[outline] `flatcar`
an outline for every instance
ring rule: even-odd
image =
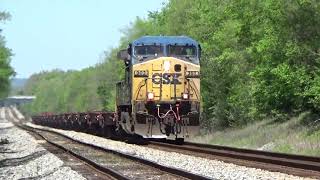
[[[198,132],[199,130],[201,93],[200,92],[200,65],[201,47],[196,41],[189,37],[185,36],[143,36],[129,44],[127,49],[119,51],[118,58],[124,61],[125,67],[125,75],[123,80],[117,83],[116,88],[116,128],[117,132],[124,132],[130,134],[137,134],[147,138],[183,139]]]

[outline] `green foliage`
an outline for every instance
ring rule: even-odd
[[[11,16],[8,12],[0,12],[0,22],[3,21],[10,20]]]
[[[298,122],[303,125],[306,126],[312,126],[320,124],[319,116],[320,118],[320,116],[309,111],[305,112],[302,112],[298,117]]]
[[[117,59],[116,55],[119,49],[113,49],[110,54],[106,54],[106,62],[97,66],[97,75],[98,87],[96,92],[99,96],[102,106],[104,110],[113,111],[115,110],[115,95],[116,97],[115,90],[115,85],[124,75],[123,69],[125,64],[121,61]]]
[[[10,82],[9,78],[15,74],[14,70],[13,69],[10,65],[10,58],[12,55],[11,50],[6,47],[5,44],[4,36],[1,35],[1,27],[0,30],[0,99],[5,97],[7,96],[9,92]],[[10,14],[5,12],[0,12],[0,22],[4,21],[10,18]]]
[[[56,113],[67,112],[76,112],[100,110],[104,109],[107,110],[114,110],[114,102],[115,90],[114,85],[120,78],[118,71],[114,71],[113,68],[118,69],[118,62],[114,61],[111,61],[107,55],[104,62],[95,66],[84,69],[80,71],[72,71],[64,72],[59,70],[55,70],[50,72],[41,72],[41,73],[32,75],[28,81],[24,91],[27,94],[31,94],[37,97],[34,102],[24,107],[26,112],[33,114],[44,112],[52,112]]]
[[[188,35],[200,41],[203,49],[202,68],[202,91],[204,114],[205,114],[204,125],[210,129],[217,127],[239,126],[265,116],[274,116],[279,119],[285,119],[289,116],[306,110],[319,111],[319,65],[320,15],[320,2],[311,0],[307,1],[302,0],[296,1],[278,1],[274,0],[262,1],[237,1],[231,0],[220,2],[213,0],[206,0],[186,1],[172,0],[159,12],[151,13],[144,24],[153,25],[152,30],[148,32],[169,35]],[[137,28],[144,29],[144,25],[133,29],[137,32]]]
[[[305,93],[305,95],[309,101],[308,103],[316,110],[319,110],[320,108],[320,79],[319,70],[318,72],[315,76],[315,78],[311,81],[310,86],[310,87]]]

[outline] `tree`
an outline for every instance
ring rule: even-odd
[[[6,97],[8,94],[10,86],[10,83],[9,78],[15,74],[14,70],[13,69],[10,65],[10,58],[12,55],[12,54],[11,50],[6,47],[5,44],[4,36],[0,34],[0,98]],[[0,22],[2,22],[9,19],[10,18],[10,14],[4,12],[0,12]],[[1,30],[0,28],[0,32],[1,34]]]

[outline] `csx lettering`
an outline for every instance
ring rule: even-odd
[[[162,79],[162,84],[181,84],[181,83],[178,78],[179,78],[180,75],[181,77],[181,73],[162,73],[164,74],[158,73],[154,73],[152,76],[152,82],[155,84],[160,84]]]

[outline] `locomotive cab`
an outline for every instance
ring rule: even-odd
[[[117,83],[116,94],[117,129],[130,134],[138,134],[144,137],[151,138],[184,138],[193,134],[197,134],[199,130],[200,108],[200,60],[201,49],[199,44],[194,40],[185,36],[144,36],[132,42],[127,49],[123,50],[118,53],[118,57],[125,61],[125,79]]]

